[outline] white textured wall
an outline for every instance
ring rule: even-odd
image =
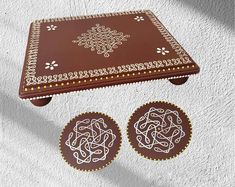
[[[1,151],[0,159],[1,181],[0,186],[111,186],[159,186],[163,187],[194,186],[206,187],[231,186],[234,182],[234,124],[234,101],[233,97],[234,61],[233,48],[234,28],[234,5],[232,0],[218,0],[202,1],[176,0],[172,1],[156,0],[130,0],[126,1],[118,0],[79,0],[54,0],[36,1],[20,0],[16,1],[0,0],[0,129]],[[24,102],[18,98],[18,89],[25,52],[29,23],[35,19],[70,16],[118,11],[131,10],[137,9],[150,9],[156,14],[169,30],[201,67],[201,72],[196,76],[191,77],[187,83],[181,86],[175,86],[164,80],[100,89],[93,91],[85,91],[78,94],[70,94],[58,97],[54,97],[51,103],[45,107],[41,108],[34,107],[28,102]],[[128,119],[132,112],[138,107],[146,102],[156,100],[164,100],[174,103],[182,108],[192,120],[193,134],[191,143],[184,153],[169,161],[154,162],[140,157],[133,151],[128,143],[125,131]],[[58,139],[60,132],[64,126],[71,118],[80,113],[88,111],[100,111],[112,116],[118,123],[122,131],[123,139],[121,150],[116,160],[108,167],[97,172],[86,173],[74,170],[63,161],[58,150]]]

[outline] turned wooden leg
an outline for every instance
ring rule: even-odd
[[[188,79],[188,77],[183,77],[183,78],[169,79],[170,82],[175,85],[180,85],[185,83]]]
[[[52,97],[47,97],[49,98],[38,99],[34,100],[30,100],[30,101],[33,105],[41,107],[46,105],[51,101]]]

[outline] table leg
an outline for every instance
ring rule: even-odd
[[[45,106],[46,105],[51,101],[52,97],[47,97],[49,98],[38,99],[34,100],[30,100],[30,101],[33,105],[41,107],[41,106]]]
[[[183,78],[169,79],[170,82],[175,85],[180,85],[185,83],[188,79],[188,77],[183,77]]]

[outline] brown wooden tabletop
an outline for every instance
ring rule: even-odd
[[[20,98],[29,99],[36,105],[44,105],[48,103],[53,95],[94,88],[119,84],[156,79],[169,79],[174,84],[181,84],[187,81],[189,75],[199,73],[199,67],[166,29],[151,11],[147,10],[85,16],[71,17],[38,20],[31,23],[28,42],[25,59],[19,91]]]

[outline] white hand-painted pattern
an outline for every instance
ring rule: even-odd
[[[50,25],[46,27],[48,31],[52,31],[56,30],[57,26],[55,25]]]
[[[170,52],[168,50],[167,51],[165,47],[161,47],[163,48],[157,48],[156,52],[160,54],[161,53],[163,55],[165,55]]]
[[[77,37],[77,40],[74,40],[71,42],[79,44],[77,45],[79,46],[83,46],[86,48],[91,48],[91,51],[97,51],[97,54],[103,54],[105,58],[110,56],[109,52],[110,53],[114,52],[114,49],[118,48],[118,45],[122,45],[122,42],[128,40],[126,39],[130,37],[130,35],[125,35],[121,32],[117,32],[116,30],[111,30],[110,28],[96,24],[96,26],[91,28],[91,29]]]
[[[175,146],[175,144],[178,144],[185,135],[185,133],[182,128],[182,121],[177,111],[173,111],[169,109],[166,109],[151,107],[148,112],[146,112],[143,117],[142,115],[139,119],[134,125],[135,130],[137,135],[136,138],[138,142],[138,146],[142,148],[151,149],[155,151],[156,152],[169,153]]]
[[[55,70],[53,69],[59,65],[55,63],[57,62],[56,61],[52,61],[51,63],[47,62],[45,64],[45,69]]]
[[[134,19],[138,22],[143,21],[144,21],[144,20],[143,16],[136,16]]]
[[[114,143],[116,136],[110,128],[105,123],[103,118],[98,118],[100,119],[85,119],[82,121],[77,121],[75,126],[68,136],[68,138],[65,143],[70,149],[73,153],[74,158],[76,158],[77,164],[79,164],[95,162],[101,161],[106,159],[106,157]]]

